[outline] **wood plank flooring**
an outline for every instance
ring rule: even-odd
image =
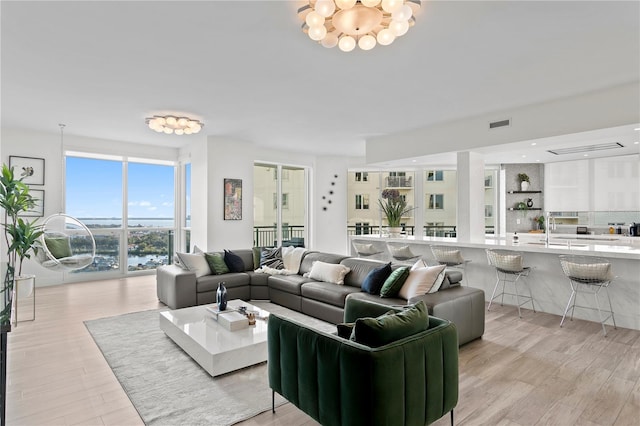
[[[460,353],[460,397],[455,413],[456,425],[638,425],[640,417],[640,331],[608,328],[608,337],[604,338],[599,324],[575,320],[560,328],[558,316],[524,310],[520,320],[514,307],[494,305],[487,315],[485,337],[462,347]],[[37,288],[36,321],[19,323],[9,335],[7,409],[7,425],[141,425],[142,421],[83,324],[86,320],[161,307],[155,295],[155,275],[130,278]],[[275,414],[267,412],[241,423],[246,426],[291,425],[313,425],[318,424],[290,403],[278,408]],[[446,416],[435,425],[448,425],[450,417]],[[28,307],[20,313],[28,316]]]

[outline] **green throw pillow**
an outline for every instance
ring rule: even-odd
[[[73,255],[71,250],[69,238],[67,237],[45,237],[45,243],[49,251],[54,258],[59,259],[69,257]]]
[[[391,275],[386,279],[381,288],[380,292],[380,296],[384,298],[396,297],[403,285],[409,275],[410,269],[409,267],[399,267],[391,273]]]
[[[219,253],[205,253],[204,255],[207,262],[209,266],[213,273],[217,275],[229,273],[230,271],[225,262],[221,254]]]
[[[374,318],[360,318],[356,320],[352,339],[359,343],[363,344],[370,347],[379,347],[415,334],[428,329],[429,318],[427,308],[423,301],[420,301],[413,306],[399,313],[387,314]]]
[[[349,339],[352,333],[355,323],[340,323],[336,325],[337,327],[337,332],[338,336],[342,338]]]

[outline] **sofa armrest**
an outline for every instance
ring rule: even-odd
[[[157,295],[158,299],[172,309],[177,309],[197,305],[196,290],[196,277],[194,272],[183,269],[175,265],[165,265],[156,269],[157,291]]]

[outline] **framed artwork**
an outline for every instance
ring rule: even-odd
[[[29,194],[35,199],[36,203],[34,207],[30,210],[23,213],[19,216],[28,217],[44,217],[44,204],[45,190],[40,190],[30,189]]]
[[[242,179],[234,179],[224,178],[224,220],[242,220]]]
[[[30,185],[44,185],[45,181],[45,160],[42,158],[25,157],[15,156],[9,156],[9,166],[14,168],[15,177],[23,177],[23,183]]]

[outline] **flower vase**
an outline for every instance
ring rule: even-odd
[[[226,310],[227,304],[227,291],[225,285],[224,287],[224,282],[220,282],[216,294],[216,301],[218,305],[218,310],[222,311]]]
[[[521,191],[527,191],[529,187],[529,182],[527,181],[521,181]]]
[[[402,231],[402,227],[388,227],[389,236],[392,237],[396,237],[394,238],[400,237]]]

